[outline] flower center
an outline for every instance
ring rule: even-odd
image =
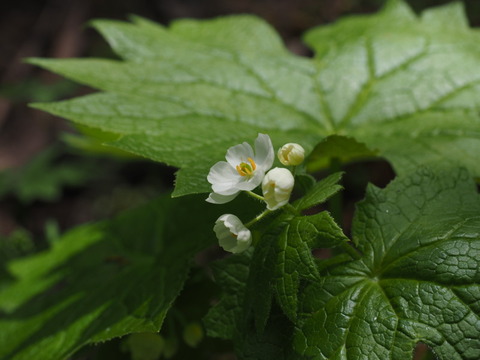
[[[244,176],[248,177],[252,176],[256,168],[256,165],[253,159],[249,157],[248,159],[247,159],[249,163],[243,162],[235,167],[238,173],[242,176]]]

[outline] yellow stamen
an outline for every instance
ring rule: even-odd
[[[253,173],[256,169],[256,165],[253,159],[249,157],[247,160],[250,162],[248,163],[243,162],[235,167],[238,173],[242,176],[246,176],[249,177],[253,175]]]
[[[256,169],[256,164],[253,159],[249,157],[248,160],[250,163],[253,171],[257,170]]]

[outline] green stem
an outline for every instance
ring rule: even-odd
[[[267,209],[258,215],[253,219],[244,225],[248,228],[251,226],[262,219],[263,218],[271,212],[271,211]]]
[[[246,191],[246,193],[254,198],[263,202],[264,200],[265,202],[265,198],[264,197],[257,194],[251,191]]]

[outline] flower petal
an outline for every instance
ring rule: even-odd
[[[231,195],[237,192],[237,187],[238,182],[242,181],[242,178],[235,169],[231,167],[228,163],[224,161],[220,161],[215,164],[210,170],[207,179],[212,185],[212,190],[217,193],[224,195]]]
[[[207,202],[215,204],[223,204],[228,202],[232,200],[237,196],[239,192],[234,193],[236,194],[228,195],[221,195],[217,193],[210,193],[208,198],[206,200]]]
[[[228,163],[224,161],[220,161],[212,166],[207,177],[208,182],[213,185],[219,183],[230,183],[234,184],[238,182],[239,175],[235,168],[232,168]]]
[[[244,191],[250,191],[254,189],[261,184],[264,177],[265,172],[261,169],[257,169],[251,178],[245,181],[238,182],[235,186],[236,189]]]
[[[272,167],[275,155],[275,154],[271,140],[269,136],[265,134],[258,134],[257,138],[255,141],[255,155],[254,159],[257,165],[257,168],[262,168],[265,173],[268,170]]]
[[[246,142],[231,147],[227,150],[226,157],[227,162],[235,169],[237,165],[241,164],[243,162],[248,162],[248,158],[254,158],[254,153],[251,145]]]

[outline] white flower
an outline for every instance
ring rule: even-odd
[[[274,168],[267,173],[262,182],[262,191],[269,210],[275,210],[285,205],[289,200],[294,184],[294,178],[291,172],[284,168]]]
[[[249,229],[245,227],[241,220],[237,216],[230,214],[224,214],[217,219],[214,227],[214,231],[219,241],[219,245],[226,251],[234,253],[240,253],[248,249],[251,244],[251,233]]]
[[[233,200],[237,196],[240,191],[250,191],[260,185],[265,174],[272,166],[274,158],[274,150],[269,136],[264,134],[259,134],[255,142],[255,153],[250,145],[246,142],[229,148],[226,154],[226,161],[217,162],[210,170],[207,179],[212,186],[212,191],[206,201],[213,203],[220,204]]]
[[[302,163],[304,159],[305,150],[301,145],[294,143],[287,143],[279,149],[277,154],[278,158],[282,164],[287,166],[290,165],[296,166]]]

